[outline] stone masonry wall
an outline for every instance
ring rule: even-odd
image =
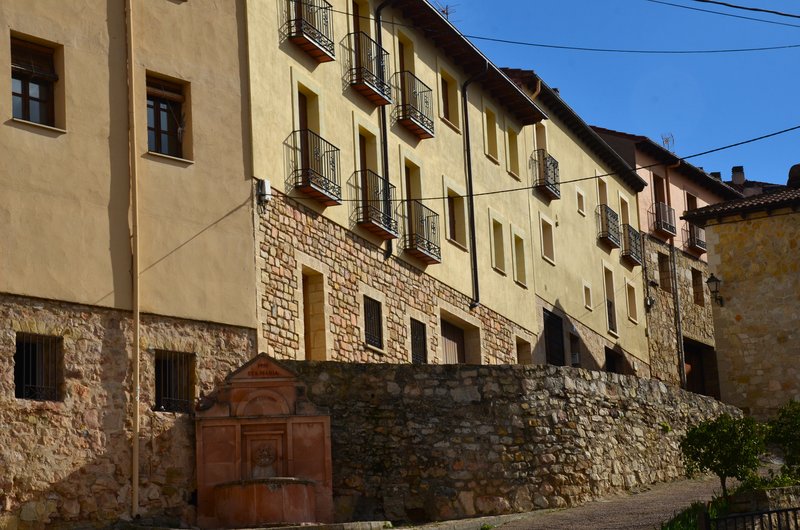
[[[68,527],[78,522],[100,525],[130,514],[131,464],[131,367],[132,319],[128,312],[6,295],[0,295],[0,528],[17,530]],[[141,362],[140,501],[141,513],[191,522],[195,514],[190,502],[194,486],[194,425],[189,415],[152,411],[154,400],[154,352],[158,349],[195,353],[196,392],[209,393],[224,376],[255,355],[255,330],[148,315],[142,315]],[[16,332],[62,336],[63,386],[61,402],[15,399],[14,365]]]
[[[720,293],[724,301],[724,306],[714,305],[721,392],[721,398],[760,418],[769,416],[790,399],[800,400],[800,277],[800,212],[777,212],[767,217],[755,217],[740,221],[707,226],[711,268],[721,280]]]
[[[706,397],[683,391],[658,381],[580,369],[541,366],[377,365],[322,362],[283,362],[307,383],[309,400],[330,410],[332,420],[332,454],[334,466],[334,501],[338,520],[360,519],[406,521],[438,520],[577,505],[612,492],[677,478],[683,474],[678,445],[688,426],[726,411],[737,415],[739,411]]]
[[[524,328],[481,305],[470,311],[470,297],[436,280],[419,269],[397,258],[399,241],[394,241],[394,256],[387,259],[382,249],[275,190],[274,196],[259,220],[260,247],[259,265],[262,272],[259,291],[261,301],[263,350],[276,358],[295,359],[303,346],[301,266],[306,266],[324,275],[328,324],[327,360],[365,362],[410,362],[409,316],[413,316],[426,324],[429,362],[438,362],[440,317],[441,309],[455,308],[480,326],[482,364],[513,363],[517,361],[515,336],[520,335],[532,342],[537,334]],[[385,348],[381,351],[366,346],[361,322],[362,286],[384,295]]]
[[[676,385],[680,385],[680,376],[675,324],[675,306],[672,293],[667,291],[661,286],[658,263],[658,253],[670,256],[669,246],[661,240],[648,235],[644,239],[644,253],[649,279],[659,283],[657,287],[645,286],[655,301],[653,305],[647,312],[648,340],[652,377]],[[711,302],[705,281],[708,277],[708,267],[706,263],[676,248],[677,287],[679,292],[683,336],[710,346],[714,345],[714,329]],[[692,268],[700,270],[703,280],[703,305],[695,304],[692,280]]]

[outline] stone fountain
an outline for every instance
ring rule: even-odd
[[[332,481],[330,435],[330,419],[306,399],[304,386],[298,382],[295,375],[265,354],[260,354],[227,377],[223,385],[213,394],[200,400],[195,415],[196,420],[198,511],[197,524],[202,528],[241,528],[283,524],[332,523]]]

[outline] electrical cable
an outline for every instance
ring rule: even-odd
[[[775,21],[723,12],[682,5],[662,0],[644,0],[652,3],[670,6],[688,10],[713,14],[734,18],[759,22],[776,25],[800,28],[800,24],[791,24],[793,23]]]
[[[655,50],[611,48],[600,48],[580,46],[560,45],[544,43],[538,43],[462,33],[458,28],[451,24],[452,28],[463,38],[511,45],[569,51],[578,51],[598,53],[638,54],[661,55],[690,55],[713,54],[742,53],[795,49],[800,48],[800,43],[774,46],[742,48],[694,50]],[[419,25],[387,20],[382,20],[382,24],[403,27],[407,27],[425,31],[429,35],[436,35],[438,31],[430,28],[426,28]],[[374,18],[368,15],[355,15],[346,11],[329,8],[329,11],[374,22]]]
[[[780,11],[748,6],[739,5],[717,0],[691,0],[695,2],[712,4],[725,6],[733,9],[748,10],[746,11],[761,12],[786,17],[800,19],[800,15],[788,13]]]
[[[682,161],[752,143],[791,132],[800,129],[800,125],[791,127],[756,137],[700,152],[682,157],[676,157],[676,161]],[[473,193],[471,197],[488,196],[530,190],[532,186],[526,186],[522,187],[512,188],[483,192]],[[586,181],[609,176],[623,176],[618,172],[609,172],[609,173],[560,181],[560,185]],[[470,195],[452,195],[450,196],[441,196],[427,197],[416,199],[418,201],[424,201],[445,200],[451,197],[462,198],[466,198]],[[638,170],[650,168],[665,165],[661,162],[632,168],[631,172],[635,174]],[[348,199],[342,198],[340,202],[363,202],[363,199]],[[403,202],[407,199],[392,199],[387,202]]]

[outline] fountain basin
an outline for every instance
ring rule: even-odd
[[[214,485],[216,515],[217,520],[223,527],[236,528],[250,528],[264,525],[310,523],[316,522],[316,485],[315,481],[291,477],[274,477],[270,478],[243,480]]]

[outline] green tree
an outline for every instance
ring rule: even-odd
[[[796,475],[800,474],[800,402],[792,400],[779,409],[777,416],[770,423],[770,432],[768,436],[768,441],[779,446],[784,455],[785,467],[785,471],[792,475]]]
[[[684,457],[687,473],[692,474],[697,471],[704,472],[712,472],[719,477],[724,498],[728,499],[727,479],[731,477],[743,480],[756,471],[759,464],[759,456],[765,451],[765,442],[763,430],[751,417],[734,418],[726,413],[714,419],[705,421],[691,428],[681,442],[681,449]]]

